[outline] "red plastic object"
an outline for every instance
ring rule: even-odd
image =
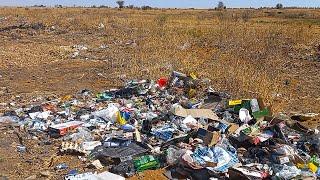
[[[160,78],[157,82],[160,87],[165,87],[167,85],[167,81],[169,81],[165,78]]]

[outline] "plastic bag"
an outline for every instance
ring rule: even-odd
[[[102,118],[106,120],[113,121],[111,122],[116,122],[118,118],[119,114],[119,110],[117,106],[114,105],[116,104],[109,104],[107,109],[105,109],[98,111],[93,112],[92,115]]]
[[[18,117],[12,116],[3,116],[1,117],[0,118],[0,123],[16,123],[18,121]]]
[[[301,170],[299,169],[295,166],[291,166],[275,164],[274,165],[273,167],[276,174],[275,175],[280,178],[287,179],[291,179],[301,174]]]
[[[241,121],[242,122],[243,122],[247,124],[252,118],[248,110],[244,108],[241,108],[239,111],[239,117]]]
[[[178,163],[181,157],[186,151],[187,150],[182,149],[178,150],[174,148],[170,147],[171,148],[168,148],[166,152],[167,152],[167,154],[166,158],[167,162],[169,165],[173,165],[177,163],[177,161]]]
[[[78,141],[83,142],[92,141],[93,139],[92,135],[91,134],[88,129],[84,128],[78,128],[78,132],[70,135],[71,140],[74,142],[80,142]]]

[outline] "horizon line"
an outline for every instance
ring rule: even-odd
[[[75,5],[69,6],[71,5],[65,5],[59,4],[53,5],[36,4],[28,6],[24,5],[0,5],[0,8],[47,8],[62,8],[60,7],[56,7],[61,5],[63,9],[64,8],[105,8],[115,9],[119,8],[116,6],[98,5],[94,4],[89,6],[83,5]],[[208,10],[212,10],[217,8],[215,7],[208,8],[194,7],[160,7],[145,5],[141,6],[134,6],[134,8],[140,8],[146,6],[146,7],[150,7],[156,9],[189,9]],[[319,9],[320,7],[320,6],[283,6],[282,10],[283,9]],[[278,9],[274,6],[270,6],[252,7],[234,7],[230,6],[232,7],[226,7],[226,9],[265,9],[263,8]],[[130,5],[126,6],[124,6],[124,9],[132,9],[127,7],[131,6]]]

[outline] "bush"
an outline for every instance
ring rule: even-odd
[[[141,9],[144,10],[151,10],[153,8],[149,6],[142,6]]]

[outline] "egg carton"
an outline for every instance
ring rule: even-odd
[[[86,151],[82,146],[80,143],[70,142],[62,142],[60,150],[60,152],[65,153],[78,153],[87,154],[87,156],[90,152],[91,151]]]

